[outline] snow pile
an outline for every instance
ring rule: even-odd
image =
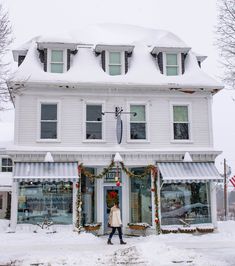
[[[0,233],[2,233],[6,232],[9,226],[10,222],[9,220],[1,219],[0,220]]]
[[[188,250],[183,252],[181,248],[177,247],[170,246],[160,242],[158,236],[150,236],[145,239],[141,239],[141,243],[138,247],[141,251],[142,255],[147,258],[150,265],[166,265],[166,266],[178,264],[181,265],[197,265],[218,266],[227,265],[227,264],[217,260],[212,260],[208,261],[208,259],[201,256],[201,254],[197,254],[196,252]]]
[[[199,88],[214,88],[222,89],[222,85],[204,73],[198,65],[196,57],[193,52],[189,52],[186,58],[185,65],[185,74],[176,76],[167,76],[161,74],[157,65],[157,60],[151,54],[153,47],[176,48],[188,48],[186,44],[177,36],[167,31],[150,29],[134,26],[126,25],[102,24],[100,25],[92,26],[76,32],[63,34],[54,36],[41,36],[31,40],[33,41],[22,46],[24,47],[28,46],[27,56],[14,75],[12,81],[19,82],[40,82],[64,84],[73,86],[74,85],[82,84],[86,85],[90,84],[105,85],[105,84],[114,85],[120,84],[124,85],[147,86],[175,88],[179,87],[186,88],[194,87]],[[50,42],[69,43],[75,43],[79,45],[77,54],[71,56],[71,67],[66,73],[52,73],[44,72],[43,65],[39,59],[39,54],[37,50],[37,41]],[[104,72],[101,66],[101,56],[95,56],[95,47],[97,44],[118,45],[134,45],[134,50],[132,55],[129,59],[129,67],[128,71],[125,75],[111,76]]]
[[[89,233],[80,233],[73,232],[71,226],[55,226],[57,233],[51,233],[47,230],[38,230],[38,233],[33,233],[35,226],[23,225],[18,225],[16,233],[5,233],[9,222],[5,220],[0,220],[0,265],[15,265],[19,266],[23,265],[38,264],[55,266],[60,265],[78,265],[83,266],[90,265],[153,265],[164,266],[177,265],[200,266],[228,266],[235,265],[235,256],[234,252],[235,240],[235,234],[234,229],[235,225],[235,221],[220,222],[218,232],[207,234],[178,234],[152,235],[147,237],[129,238],[123,236],[128,245],[120,245],[118,236],[114,236],[112,241],[115,245],[107,245],[107,236],[101,237],[97,237]]]

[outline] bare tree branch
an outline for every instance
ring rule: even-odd
[[[5,103],[9,102],[11,100],[9,92],[7,86],[7,82],[9,75],[9,71],[10,67],[9,63],[6,62],[6,55],[8,51],[9,53],[9,47],[12,42],[12,29],[8,18],[8,14],[4,9],[2,4],[0,4],[0,110],[5,109]]]
[[[225,76],[224,81],[235,89],[235,0],[218,0],[219,6],[218,4],[219,11],[217,28],[216,33],[217,31],[217,41],[216,43],[221,52],[222,61],[224,68],[224,74]]]

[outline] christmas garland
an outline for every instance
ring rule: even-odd
[[[154,195],[155,201],[155,216],[156,230],[159,235],[161,233],[161,229],[159,215],[159,202],[158,198],[157,183],[156,185],[157,179],[157,171],[155,167],[152,172],[153,184],[154,187],[153,188]]]
[[[156,183],[157,179],[157,171],[155,166],[153,165],[148,165],[144,168],[144,172],[141,174],[136,174],[128,169],[124,164],[123,162],[119,162],[122,170],[126,173],[128,177],[133,178],[142,179],[146,177],[146,175],[151,174],[153,179],[153,185],[154,187],[150,190],[155,193],[154,194],[155,198],[155,216],[156,230],[159,235],[161,232],[160,222],[158,210],[159,208],[158,204],[159,202],[158,198],[157,185]],[[94,181],[94,179],[100,179],[104,177],[110,170],[115,167],[115,162],[112,160],[110,164],[98,175],[93,174],[87,170],[86,169],[83,165],[82,163],[78,166],[80,179],[81,177],[80,173],[87,177],[92,181]],[[81,189],[80,187],[81,183],[81,179],[78,184],[77,201],[77,219],[76,226],[79,233],[81,230],[81,208],[82,204],[81,199]]]
[[[151,173],[151,170],[155,169],[155,166],[153,165],[148,165],[144,168],[144,172],[141,174],[135,174],[132,172],[127,168],[125,166],[123,162],[120,162],[121,167],[124,172],[129,176],[127,177],[141,179],[145,177],[150,173]]]
[[[76,225],[75,225],[77,229],[77,232],[80,233],[82,228],[81,224],[82,220],[81,222],[82,207],[82,203],[81,186],[81,179],[77,184],[76,182],[77,193],[76,210],[77,210],[76,221]]]
[[[115,162],[112,160],[110,164],[105,168],[104,168],[102,172],[98,175],[93,174],[87,170],[86,169],[83,165],[82,162],[79,166],[80,169],[82,174],[90,179],[90,180],[99,179],[103,178],[111,169],[115,167]],[[141,179],[145,177],[146,177],[147,174],[151,173],[151,170],[155,169],[155,166],[153,165],[148,165],[144,168],[144,172],[141,174],[136,174],[128,169],[124,164],[123,162],[120,162],[121,167],[124,172],[131,178],[136,178]]]
[[[100,179],[104,177],[115,165],[114,161],[112,160],[109,166],[103,169],[103,171],[98,175],[93,174],[87,170],[86,169],[83,165],[82,162],[79,166],[80,170],[81,170],[81,174],[82,174],[87,177],[91,180],[93,181],[95,179]]]

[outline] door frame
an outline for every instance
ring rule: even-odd
[[[106,210],[107,206],[106,197],[108,189],[109,190],[118,190],[119,200],[119,205],[121,213],[121,218],[122,216],[122,186],[117,186],[108,184],[103,186],[103,206],[104,210],[103,212],[104,230],[104,234],[108,233],[109,229],[107,225],[108,225],[108,218]]]

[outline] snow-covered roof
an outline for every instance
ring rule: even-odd
[[[222,89],[223,86],[207,74],[198,66],[196,55],[189,51],[185,61],[185,74],[176,76],[167,76],[160,73],[156,59],[151,55],[151,51],[156,47],[174,48],[190,50],[190,48],[178,37],[174,34],[163,30],[149,29],[130,25],[102,24],[90,27],[84,29],[54,36],[40,36],[33,39],[31,41],[16,50],[28,49],[27,56],[15,73],[12,80],[13,82],[44,83],[65,85],[84,84],[100,85],[107,84],[111,85],[144,86],[179,88],[199,88]],[[66,72],[61,74],[44,72],[43,65],[40,60],[38,50],[37,52],[38,43],[54,43],[68,43],[78,44],[78,53],[71,58],[70,69]],[[134,46],[133,53],[130,59],[129,68],[127,74],[116,76],[111,76],[102,69],[100,56],[95,56],[95,47],[98,45],[111,45]]]

